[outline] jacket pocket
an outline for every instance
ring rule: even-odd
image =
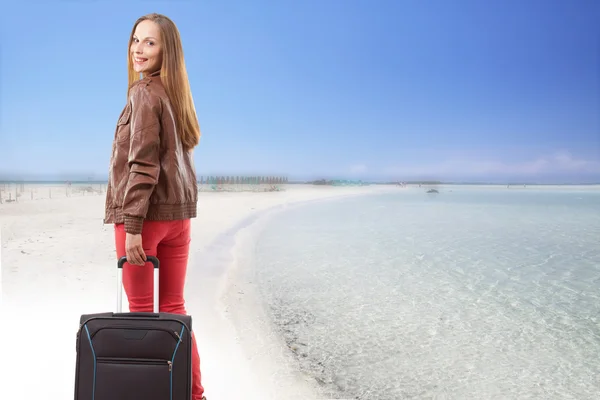
[[[130,104],[127,104],[122,113],[117,123],[117,129],[116,142],[122,142],[128,140],[130,137],[130,126],[131,112],[131,108]]]

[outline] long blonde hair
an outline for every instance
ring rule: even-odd
[[[183,49],[179,32],[173,21],[164,15],[153,13],[141,17],[136,21],[132,29],[128,45],[128,88],[141,78],[139,73],[135,71],[129,51],[137,25],[144,20],[150,20],[158,24],[163,44],[163,55],[160,76],[167,95],[174,109],[176,122],[179,135],[184,146],[189,149],[194,148],[199,142],[201,134],[198,120],[185,65]]]

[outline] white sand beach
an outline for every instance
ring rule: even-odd
[[[104,192],[101,184],[68,189],[63,185],[13,185],[5,185],[0,206],[2,293],[0,399],[73,399],[76,335],[80,314],[116,310],[117,274],[112,225],[103,225]],[[201,356],[203,382],[208,400],[264,399],[319,399],[311,380],[299,374],[290,363],[290,351],[278,341],[264,317],[251,279],[253,239],[268,216],[267,210],[281,210],[305,202],[400,189],[392,186],[334,187],[287,185],[280,192],[201,192],[198,208],[199,214],[193,221],[193,233],[186,291],[188,311],[192,316]],[[264,215],[249,226],[248,220],[259,215]],[[236,251],[228,251],[234,242]],[[242,223],[246,228],[237,231]]]

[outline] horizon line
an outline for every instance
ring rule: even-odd
[[[600,185],[600,181],[560,182],[562,181],[548,182],[520,181],[455,181],[451,180],[447,181],[427,180],[429,179],[417,180],[390,180],[386,179],[378,180],[348,179],[331,179],[321,178],[319,179],[299,179],[281,183],[282,184],[313,184],[316,182],[330,182],[339,181],[346,182],[350,184],[359,184],[395,185],[402,183],[409,185],[414,185],[418,184],[427,185],[492,185],[496,186],[515,185],[546,186],[577,186],[579,185],[592,186]],[[109,179],[91,179],[87,180],[75,179],[22,179],[12,180],[0,179],[0,184],[34,184],[39,183],[46,184],[57,183],[64,184],[68,182],[75,184],[107,184]],[[202,183],[198,179],[197,184],[214,184],[212,183]],[[224,184],[237,184],[235,183],[221,183]],[[215,175],[218,176],[228,176],[226,175]],[[259,174],[258,177],[264,177]]]

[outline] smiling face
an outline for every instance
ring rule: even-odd
[[[137,25],[131,42],[130,51],[134,70],[138,73],[142,73],[144,76],[157,71],[162,67],[162,45],[159,25],[151,20],[144,20]]]

